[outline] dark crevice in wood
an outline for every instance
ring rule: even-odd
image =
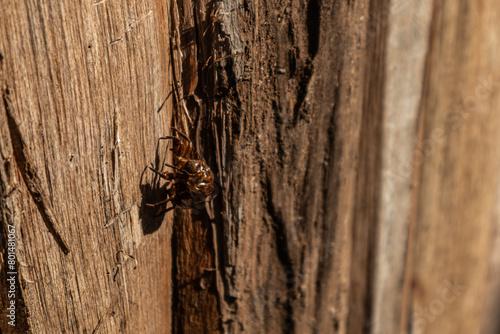
[[[336,225],[330,223],[338,221],[337,213],[338,193],[338,187],[339,179],[337,169],[335,167],[335,157],[341,156],[341,152],[335,150],[340,146],[338,141],[342,139],[337,135],[336,130],[337,118],[339,110],[341,86],[342,82],[340,80],[343,66],[340,61],[337,75],[339,81],[334,90],[334,104],[328,122],[326,129],[327,133],[327,140],[325,148],[325,162],[323,165],[323,187],[322,192],[323,202],[322,207],[325,217],[321,227],[321,255],[318,260],[318,269],[316,281],[315,313],[318,318],[321,316],[321,309],[324,305],[322,301],[325,283],[328,282],[328,274],[332,272],[332,266],[333,250],[328,241],[333,240],[336,232]],[[333,178],[335,186],[331,188]],[[319,332],[316,326],[314,331]]]
[[[223,268],[216,267],[217,263],[223,263],[222,222],[222,211],[221,195],[212,200],[215,211],[214,221],[211,221],[204,207],[197,208],[191,212],[176,210],[172,244],[173,268],[172,277],[174,293],[172,299],[173,333],[194,333],[203,332],[207,333],[220,332],[222,327],[221,306],[223,301],[217,285],[217,276],[224,273]],[[183,37],[180,47],[183,53],[181,78],[189,113],[194,122],[187,135],[191,137],[199,154],[206,160],[216,177],[222,172],[218,170],[214,154],[216,150],[214,136],[222,136],[213,132],[212,122],[219,122],[214,110],[216,89],[214,73],[215,69],[214,34],[211,17],[214,11],[213,4],[198,0],[188,3],[178,2],[180,15],[178,28]],[[176,119],[180,120],[183,116],[178,105]],[[190,86],[193,82],[197,83],[196,87]],[[215,230],[211,227],[215,222]],[[188,250],[186,244],[190,245]]]
[[[293,300],[295,299],[296,277],[295,267],[291,258],[287,237],[286,226],[281,213],[274,205],[273,191],[271,181],[269,175],[266,173],[266,207],[271,219],[271,225],[274,231],[277,255],[284,268],[285,272],[287,292],[287,299],[285,303],[285,322],[284,333],[293,333],[295,325],[294,320]]]
[[[179,250],[179,245],[178,241],[180,236],[177,225],[174,220],[174,224],[172,230],[171,247],[172,267],[171,271],[172,283],[172,290],[171,305],[173,318],[171,324],[172,325],[171,332],[172,334],[177,333],[183,333],[182,326],[181,315],[177,313],[184,310],[180,307],[180,303],[179,292],[180,290],[178,278],[178,265],[177,260],[179,255],[178,248]]]
[[[293,125],[296,125],[299,119],[304,118],[301,115],[302,107],[305,99],[308,92],[308,85],[310,81],[313,74],[313,67],[312,63],[310,59],[308,59],[303,67],[300,71],[301,72],[299,76],[298,81],[297,101],[294,107],[294,112]],[[295,61],[294,63],[294,69],[296,66]]]
[[[29,192],[32,197],[47,228],[54,238],[56,242],[65,255],[69,254],[70,250],[65,242],[62,238],[59,232],[58,225],[59,225],[51,207],[48,197],[41,187],[41,181],[31,162],[29,155],[25,148],[25,144],[18,126],[14,118],[13,117],[9,102],[9,93],[8,89],[5,89],[2,95],[5,110],[9,127],[14,154],[18,167]]]
[[[2,156],[6,147],[1,147],[2,166],[0,168],[0,252],[1,256],[0,265],[0,308],[0,333],[20,332],[27,333],[31,332],[28,320],[30,315],[25,303],[25,299],[24,288],[26,283],[23,282],[22,269],[18,259],[20,243],[22,237],[22,230],[19,224],[19,215],[21,209],[18,202],[13,198],[19,190],[19,185],[14,177],[15,172],[10,161],[11,157]],[[10,94],[9,88],[5,86],[2,92],[3,104],[4,110],[8,123],[12,122],[10,113],[11,111],[8,99]],[[11,143],[14,156],[16,148],[11,137]],[[11,315],[11,311],[15,312],[12,319]],[[7,144],[7,139],[3,144]],[[16,326],[11,326],[13,322]],[[6,84],[1,81],[0,84]],[[14,288],[12,292],[11,285]]]
[[[321,10],[322,0],[309,0],[307,7],[307,20],[308,37],[309,41],[308,48],[309,57],[313,60],[316,55],[319,48],[320,33],[321,19]]]

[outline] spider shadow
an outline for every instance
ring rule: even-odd
[[[157,203],[167,198],[168,194],[167,190],[168,184],[161,185],[161,178],[156,173],[150,172],[147,165],[145,167],[141,174],[139,187],[142,195],[142,200],[140,205],[139,216],[141,223],[142,230],[144,235],[156,232],[161,226],[165,216],[168,212],[164,210],[168,204],[164,204],[156,206],[151,206],[146,204]],[[160,141],[157,141],[154,164],[151,164],[154,169],[161,170],[160,166],[164,166],[166,158],[166,154],[160,162],[159,145]],[[153,177],[147,177],[148,173],[149,171]]]

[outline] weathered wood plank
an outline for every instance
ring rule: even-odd
[[[18,301],[26,305],[27,314],[19,313],[19,329],[25,326],[37,333],[72,332],[168,332],[170,328],[170,234],[169,220],[154,219],[140,208],[155,196],[152,188],[152,174],[141,174],[147,164],[155,160],[156,139],[170,132],[171,99],[167,100],[161,113],[156,113],[170,91],[169,36],[170,29],[166,4],[152,1],[139,2],[87,1],[83,3],[15,2],[2,1],[0,17],[1,88],[4,95],[8,91],[12,102],[10,106],[40,179],[40,186],[47,194],[59,223],[63,239],[68,241],[71,252],[65,257],[49,233],[19,174],[5,126],[2,121],[2,163],[10,168],[2,168],[2,182],[19,187],[9,198],[8,206],[13,208],[9,216],[2,210],[3,224],[14,222],[17,228]],[[2,331],[8,332],[12,329],[4,323],[6,309],[2,307]],[[0,106],[1,119],[5,120],[5,106]]]
[[[218,121],[219,137],[227,140],[220,152],[227,152],[222,158],[224,191],[228,192],[224,215],[224,243],[218,246],[224,255],[225,306],[229,311],[225,329],[231,333],[250,332],[346,332],[349,298],[349,277],[353,204],[355,188],[355,177],[362,102],[365,29],[368,7],[364,2],[329,1],[325,2],[266,2],[250,1],[240,8],[241,31],[247,52],[243,58],[233,60],[243,68],[241,75],[236,71],[227,80],[235,80],[235,87],[229,87],[229,98],[215,116]],[[228,24],[227,31],[235,35],[234,26]]]
[[[9,233],[15,226],[17,266],[12,287],[16,292],[17,331],[42,333],[63,332],[185,332],[404,333],[408,332],[495,333],[499,325],[495,319],[499,280],[487,276],[498,272],[498,258],[492,255],[498,218],[499,114],[494,112],[500,98],[496,13],[500,10],[497,2],[368,0],[362,1],[175,1],[115,2],[107,0],[85,3],[3,2],[0,17],[0,188],[1,196],[0,280],[8,279]],[[164,142],[157,146],[157,138],[169,134],[172,123],[187,133],[215,172],[217,197],[192,211],[175,210],[155,218],[156,209],[144,205],[164,198],[164,183],[143,168],[151,162],[158,170],[171,158]],[[0,285],[0,330],[12,332],[6,320],[9,285]],[[47,212],[70,251],[66,256],[44,223],[43,212]],[[14,138],[17,125],[23,144]],[[38,207],[32,199],[43,196]]]
[[[429,50],[428,42],[432,10],[432,1],[390,1],[370,14],[381,27],[380,33],[385,35],[385,43],[378,53],[383,55],[383,78],[380,90],[382,99],[381,108],[382,117],[379,132],[383,142],[370,146],[369,150],[380,156],[380,164],[378,174],[380,186],[376,195],[371,203],[377,205],[374,217],[376,224],[376,240],[373,251],[375,258],[373,265],[373,285],[372,324],[374,333],[398,333],[402,311],[401,305],[407,253],[413,179],[413,157],[417,139],[417,119],[420,110],[426,61]],[[372,165],[367,168],[378,168]]]
[[[425,84],[419,120],[419,145],[416,150],[414,161],[417,171],[412,220],[412,242],[409,251],[411,258],[406,286],[409,291],[408,298],[402,306],[409,308],[412,330],[429,333],[480,333],[488,283],[489,262],[497,207],[500,163],[499,136],[500,116],[496,111],[500,101],[499,85],[500,69],[497,59],[499,44],[495,36],[500,26],[494,15],[500,11],[499,2],[486,0],[472,4],[465,1],[441,1],[434,4],[434,9]]]

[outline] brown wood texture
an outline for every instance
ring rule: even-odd
[[[316,0],[146,1],[142,2],[102,0],[83,4],[3,1],[0,16],[0,192],[0,267],[0,328],[1,332],[165,333],[497,333],[500,294],[499,223],[500,122],[499,23],[500,4],[494,0],[349,0]],[[176,209],[155,217],[158,209],[145,206],[166,197],[165,182],[144,168],[150,164],[160,170],[171,158],[169,142],[156,140],[171,133],[172,124],[187,134],[214,172],[216,192],[210,200],[189,210]],[[13,227],[16,237],[17,273],[12,285],[16,293],[16,329],[8,325],[9,251]]]
[[[409,256],[411,260],[408,265],[407,298],[403,300],[403,306],[415,313],[411,324],[415,332],[421,330],[427,333],[470,333],[485,332],[489,323],[483,323],[489,276],[492,245],[494,232],[498,227],[498,195],[500,163],[500,115],[497,111],[500,103],[500,67],[497,61],[499,46],[498,41],[491,38],[500,30],[500,23],[496,18],[500,10],[500,3],[492,1],[482,1],[473,6],[466,2],[443,1],[434,4],[425,81],[419,120],[418,135],[419,145],[415,150],[414,162],[418,166],[415,178],[416,190],[413,194]],[[498,318],[492,317],[487,322],[498,323]]]
[[[314,13],[315,1],[304,4],[251,2],[247,16],[242,15],[244,40],[250,45],[248,73],[236,89],[241,103],[233,112],[231,137],[233,155],[227,163],[232,169],[227,220],[225,224],[226,274],[231,298],[225,298],[231,321],[229,327],[235,332],[278,329],[283,332],[398,333],[444,332],[449,333],[494,332],[499,282],[490,273],[498,272],[492,247],[498,220],[498,117],[496,112],[498,68],[494,60],[498,48],[496,23],[493,18],[500,10],[494,1],[483,1],[473,4],[463,1],[414,1],[322,2]],[[486,297],[486,291],[497,293]],[[350,173],[357,169],[356,178]]]
[[[167,4],[153,1],[138,2],[88,1],[82,2],[13,2],[3,1],[0,16],[0,83],[3,101],[0,112],[2,167],[2,225],[13,224],[16,228],[18,324],[14,329],[6,323],[7,294],[2,289],[1,332],[68,333],[169,332],[171,325],[171,266],[170,247],[171,223],[141,210],[141,206],[161,195],[150,173],[143,173],[146,165],[166,156],[165,152],[156,152],[157,138],[170,132],[171,99],[167,100],[162,112],[157,111],[170,92],[169,26]],[[23,139],[31,170],[37,174],[38,187],[46,200],[37,207],[24,179],[26,171],[13,151],[12,128],[6,120],[9,109]],[[41,206],[53,212],[59,232],[69,247],[70,254],[64,255],[45,225]]]
[[[248,51],[243,59],[244,67],[239,77],[235,72],[236,85],[229,94],[231,98],[222,109],[230,112],[219,116],[225,132],[227,155],[221,164],[226,172],[221,186],[228,192],[221,249],[224,254],[224,279],[226,291],[223,309],[224,324],[227,331],[236,333],[245,332],[323,333],[347,331],[353,214],[360,127],[363,102],[365,32],[368,15],[368,4],[364,2],[320,1],[301,2],[285,1],[263,3],[251,0],[240,14],[242,35]]]
[[[217,285],[217,255],[214,223],[216,218],[210,204],[200,203],[189,210],[176,209],[172,238],[173,279],[172,312],[172,333],[219,333],[222,327],[221,322],[220,295],[223,291]],[[220,57],[216,49],[215,29],[216,9],[213,3],[202,1],[171,1],[172,14],[174,18],[172,27],[174,40],[173,46],[175,65],[179,63],[175,77],[178,82],[177,113],[174,118],[175,127],[184,129],[185,133],[191,137],[196,151],[213,165],[214,149],[208,142],[213,142],[207,134],[210,124],[207,117],[215,107],[214,93],[215,67],[215,60]],[[217,188],[216,195],[221,191]],[[220,211],[216,216],[220,217]]]

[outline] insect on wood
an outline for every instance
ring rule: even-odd
[[[158,175],[173,185],[167,190],[168,196],[166,199],[156,203],[148,203],[147,206],[157,206],[171,202],[172,206],[159,212],[158,215],[171,210],[178,206],[185,209],[194,208],[195,205],[203,203],[214,191],[214,177],[213,173],[203,158],[201,158],[194,148],[190,139],[184,134],[175,128],[171,129],[180,136],[168,136],[159,138],[159,140],[173,140],[174,166],[167,164],[164,165],[173,169],[173,172],[161,172],[151,167],[148,167]]]

